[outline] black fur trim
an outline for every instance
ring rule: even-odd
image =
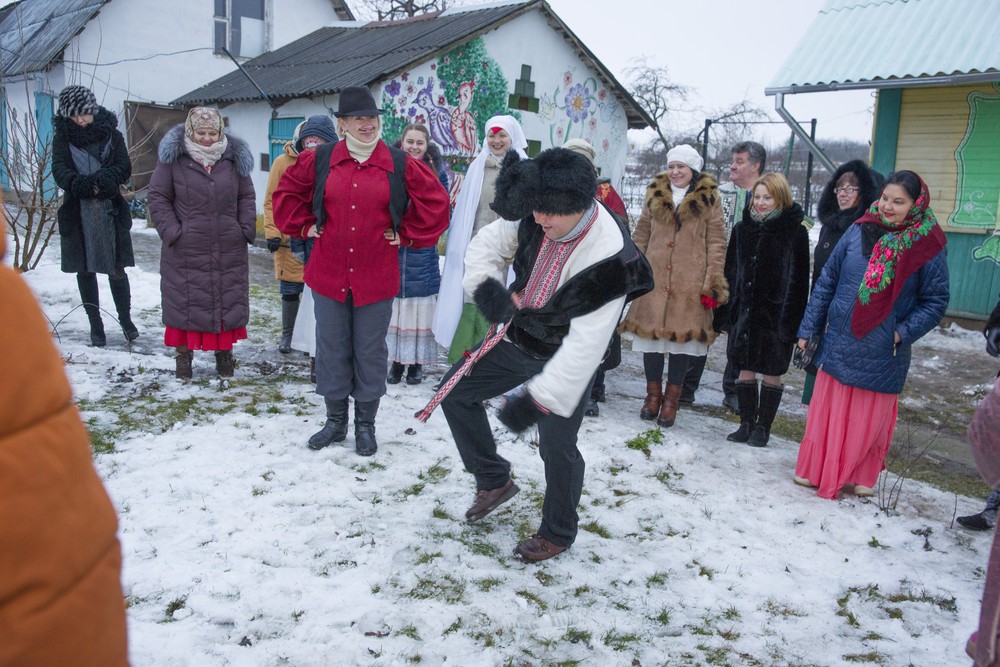
[[[510,294],[504,285],[495,278],[489,278],[481,283],[475,290],[473,297],[476,305],[487,321],[498,324],[509,322],[516,310]]]
[[[497,413],[497,418],[513,432],[520,433],[541,420],[547,413],[535,402],[526,390],[509,397]]]

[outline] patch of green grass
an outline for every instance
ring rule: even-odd
[[[668,608],[664,607],[660,611],[656,616],[650,617],[649,616],[650,620],[660,625],[665,626],[669,625],[670,621],[671,612]]]
[[[611,539],[612,536],[610,531],[595,521],[591,521],[580,525],[579,528],[591,533],[595,534],[606,539]]]
[[[515,591],[515,595],[535,604],[540,610],[545,611],[548,606],[539,596],[532,592],[524,589]]]
[[[602,642],[611,649],[620,652],[629,650],[632,645],[637,644],[640,640],[639,634],[633,633],[622,633],[614,629],[610,629],[602,638]]]
[[[575,588],[573,594],[576,597],[580,597],[586,594],[591,592],[591,588],[586,585]]]
[[[422,553],[416,560],[416,564],[421,565],[429,563],[435,559],[443,556],[443,552],[434,552],[432,553]]]
[[[875,536],[872,536],[868,543],[867,543],[869,547],[874,548],[879,548],[884,549],[888,548],[880,543]]]
[[[253,487],[252,490],[252,496],[257,497],[265,494],[269,491],[260,487]]]
[[[768,598],[763,605],[763,609],[772,616],[791,617],[805,617],[807,614],[796,609],[788,605],[779,602],[772,598]]]
[[[661,586],[665,584],[669,577],[669,573],[662,571],[658,571],[646,578],[646,587],[649,588],[655,586]]]
[[[443,463],[446,459],[442,458],[437,461],[425,471],[418,472],[418,479],[426,482],[435,484],[444,480],[451,472],[450,468],[444,466]]]
[[[432,511],[432,517],[439,519],[448,520],[452,520],[452,516],[445,510],[441,504],[437,504]]]
[[[404,636],[414,640],[415,641],[421,641],[421,638],[418,632],[416,627],[412,625],[408,625],[397,631],[398,635]]]
[[[592,633],[588,631],[579,629],[572,626],[570,626],[563,635],[563,639],[573,644],[583,643],[589,648],[591,643]]]
[[[645,430],[625,442],[626,446],[630,449],[642,452],[648,459],[651,455],[650,446],[662,444],[663,440],[663,434],[662,430],[658,428]]]
[[[297,610],[292,612],[291,616],[293,620],[297,622],[305,615],[305,611],[303,610]]]
[[[459,617],[442,632],[442,636],[447,636],[459,630],[463,627],[463,621],[461,617]]]
[[[555,581],[555,577],[549,574],[542,570],[536,570],[535,577],[539,582],[542,586],[548,586],[552,585]]]
[[[457,603],[463,601],[466,583],[449,573],[445,573],[436,578],[426,577],[418,577],[418,582],[405,596],[417,599],[433,599],[449,603]]]
[[[167,606],[165,612],[166,618],[169,620],[173,620],[173,615],[181,609],[185,608],[187,597],[186,595],[172,600]]]
[[[476,580],[475,584],[482,592],[488,592],[493,589],[504,584],[505,583],[503,579],[495,577],[490,577]]]
[[[698,575],[705,577],[711,581],[714,577],[715,571],[709,567],[701,563],[696,559],[691,562],[689,566],[698,571]]]
[[[889,664],[887,657],[875,651],[864,653],[847,654],[843,656],[843,659],[848,662],[859,663],[866,663],[880,665],[884,665]]]
[[[957,613],[957,602],[955,597],[941,597],[930,595],[925,590],[918,594],[907,591],[886,596],[886,600],[893,603],[908,602],[930,603],[945,611],[953,613]]]

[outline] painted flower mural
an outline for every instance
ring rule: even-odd
[[[606,152],[609,146],[607,139],[599,137],[600,123],[610,123],[621,114],[620,108],[605,87],[599,85],[594,76],[575,83],[573,70],[566,70],[562,77],[562,86],[557,86],[551,94],[545,93],[540,97],[538,117],[549,126],[550,143],[554,146],[560,145],[570,138],[582,138],[595,145],[599,143]]]
[[[587,118],[591,104],[591,96],[590,92],[584,84],[578,84],[571,87],[565,97],[564,102],[567,116],[574,122],[581,122]]]

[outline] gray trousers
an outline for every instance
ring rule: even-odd
[[[327,298],[314,291],[313,295],[316,324],[316,393],[329,400],[342,400],[352,395],[357,402],[374,401],[386,393],[385,381],[388,362],[386,336],[390,320],[393,298],[355,308],[351,294],[345,303]]]

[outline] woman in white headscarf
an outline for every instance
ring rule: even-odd
[[[479,230],[499,217],[490,207],[494,197],[495,184],[502,162],[508,151],[516,151],[520,157],[526,158],[527,141],[517,120],[509,115],[492,116],[485,125],[486,135],[480,152],[470,165],[459,192],[449,227],[442,280],[432,328],[438,343],[449,349],[448,360],[452,365],[469,349],[476,345],[485,335],[488,324],[476,308],[470,295],[465,293],[462,287],[465,253],[471,239]]]

